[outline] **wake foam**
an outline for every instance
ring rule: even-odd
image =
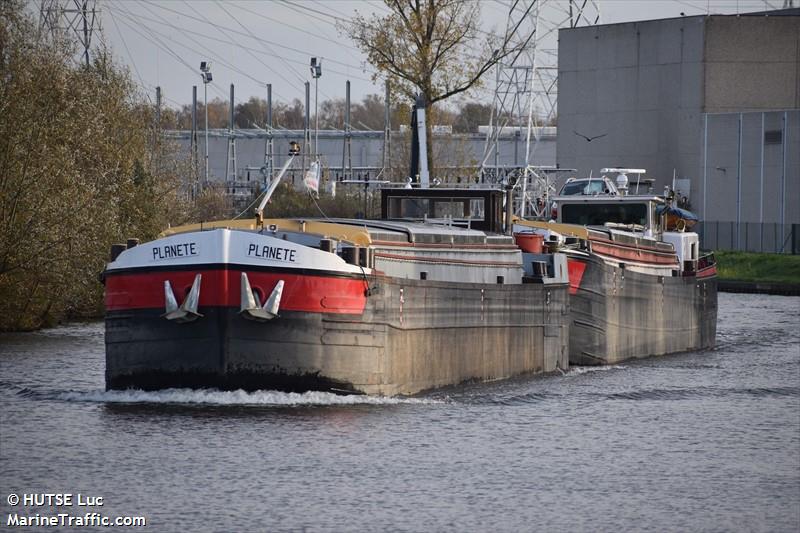
[[[167,389],[160,391],[125,390],[106,391],[102,390],[82,392],[73,391],[56,394],[57,399],[78,402],[156,404],[217,405],[229,406],[240,405],[247,406],[362,405],[433,404],[445,403],[439,400],[416,398],[388,397],[357,395],[341,395],[325,392],[313,391],[302,393],[287,393],[276,391],[259,391],[249,392],[241,390],[231,391],[224,391],[209,389]]]
[[[581,375],[594,372],[602,372],[621,369],[625,369],[628,367],[621,365],[611,365],[607,366],[578,366],[570,367],[568,371],[564,375],[565,377],[569,377]]]

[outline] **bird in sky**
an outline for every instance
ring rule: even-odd
[[[587,142],[591,142],[593,140],[603,137],[607,135],[607,133],[591,137],[589,137],[578,132],[574,130],[573,131],[574,133],[579,136],[585,139],[586,139]]]

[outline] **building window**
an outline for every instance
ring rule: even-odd
[[[769,131],[765,131],[764,136],[764,144],[782,144],[782,130],[771,130]]]

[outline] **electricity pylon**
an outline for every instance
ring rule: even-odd
[[[535,150],[545,126],[553,125],[557,118],[558,69],[557,60],[557,38],[559,29],[598,24],[600,19],[599,0],[510,0],[505,31],[511,46],[521,46],[520,52],[498,63],[496,67],[496,80],[492,113],[481,168],[482,179],[497,182],[506,174],[517,173],[521,196],[517,212],[524,215],[530,212],[539,215],[551,187],[546,179],[533,168]],[[509,134],[524,138],[524,161],[516,160],[508,169],[500,166],[500,137]],[[515,160],[520,157],[515,150]]]
[[[40,29],[45,33],[55,37],[68,37],[75,40],[79,45],[81,56],[87,67],[90,66],[90,50],[93,33],[100,29],[100,21],[99,12],[96,7],[97,0],[40,0]]]

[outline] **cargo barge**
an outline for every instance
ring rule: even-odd
[[[382,195],[382,220],[334,220],[264,219],[259,208],[255,219],[217,222],[172,228],[155,241],[119,249],[104,271],[106,315],[106,385],[108,389],[135,388],[210,387],[226,389],[302,391],[313,390],[387,395],[408,394],[469,381],[496,380],[526,373],[550,372],[568,367],[568,280],[566,255],[558,253],[524,253],[502,225],[502,191],[457,189],[385,189]]]
[[[564,253],[567,257],[570,283],[570,323],[569,360],[571,365],[591,365],[612,364],[631,359],[714,347],[717,316],[717,287],[716,264],[712,253],[701,253],[698,234],[689,230],[697,219],[692,214],[673,205],[670,192],[661,197],[650,194],[627,195],[627,173],[645,171],[638,169],[603,169],[602,173],[618,173],[616,187],[609,184],[598,192],[553,197],[555,216],[551,222],[517,220],[515,230],[540,235],[549,251]],[[592,186],[608,180],[604,177],[591,181]]]

